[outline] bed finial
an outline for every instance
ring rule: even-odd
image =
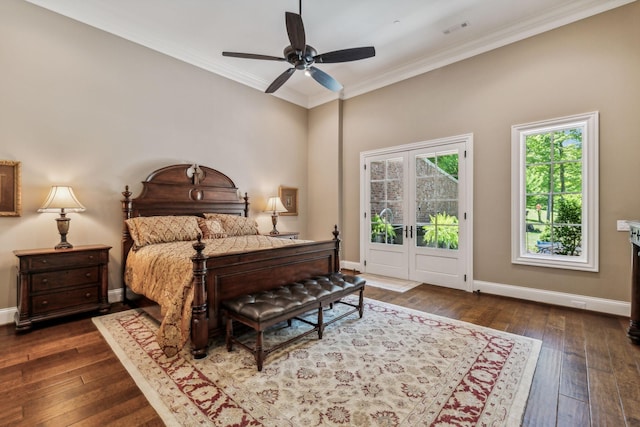
[[[125,220],[131,218],[132,208],[132,203],[131,198],[132,192],[128,190],[130,189],[128,185],[125,186],[125,191],[124,191],[120,194],[122,194],[124,198],[122,201],[122,207],[123,215]]]
[[[201,181],[204,177],[204,173],[200,167],[196,164],[194,162],[188,169],[187,167],[186,173],[187,177],[191,178],[194,185],[199,185]]]
[[[130,192],[129,190],[129,186],[127,185],[125,185],[125,191],[121,193],[125,198],[125,200],[128,200],[132,194],[131,190]]]

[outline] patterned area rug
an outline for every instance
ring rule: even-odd
[[[194,360],[186,350],[168,359],[156,344],[157,324],[140,311],[132,310],[94,318],[94,322],[165,423],[170,426],[214,425],[219,426],[476,426],[520,426],[540,348],[540,341],[367,299],[364,317],[350,316],[327,327],[322,341],[314,334],[267,357],[263,371],[257,372],[254,358],[241,347],[227,353],[222,341],[214,342],[206,359]],[[296,329],[309,327],[295,320],[291,329],[284,324],[265,336],[265,343],[283,340]],[[338,305],[325,316],[341,310]]]

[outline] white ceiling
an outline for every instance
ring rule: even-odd
[[[374,46],[377,52],[374,58],[339,64],[315,64],[345,86],[340,95],[330,91],[297,71],[274,95],[299,105],[310,108],[340,97],[346,99],[572,22],[630,3],[634,0],[330,0],[303,0],[302,10],[307,42],[320,53],[353,47]],[[285,11],[299,13],[299,0],[26,0],[32,3],[262,91],[290,65],[285,62],[264,61],[223,57],[221,51],[230,51],[282,56],[283,49],[289,45],[285,24]]]

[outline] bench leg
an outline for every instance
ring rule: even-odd
[[[318,334],[319,340],[323,338],[324,325],[323,314],[323,308],[321,304],[318,310],[318,318],[317,320]]]
[[[257,366],[257,370],[262,372],[264,358],[263,341],[263,331],[259,330],[257,334],[255,351],[255,355]]]
[[[362,318],[364,313],[364,307],[363,303],[364,297],[364,288],[361,288],[359,294],[359,318]]]
[[[232,345],[233,327],[233,323],[232,325],[233,320],[228,316],[227,315],[226,322],[226,338],[225,336],[226,347],[229,352],[232,351]]]

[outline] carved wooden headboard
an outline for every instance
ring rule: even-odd
[[[249,206],[247,193],[240,199],[237,188],[231,179],[217,170],[203,166],[187,164],[178,164],[165,167],[154,171],[142,182],[143,188],[139,196],[133,198],[128,186],[123,193],[122,207],[124,220],[134,217],[143,216],[172,215],[194,215],[201,216],[206,212],[224,213],[244,216],[248,216]],[[125,265],[127,255],[132,246],[133,242],[126,225],[123,220],[122,257],[122,265]]]

